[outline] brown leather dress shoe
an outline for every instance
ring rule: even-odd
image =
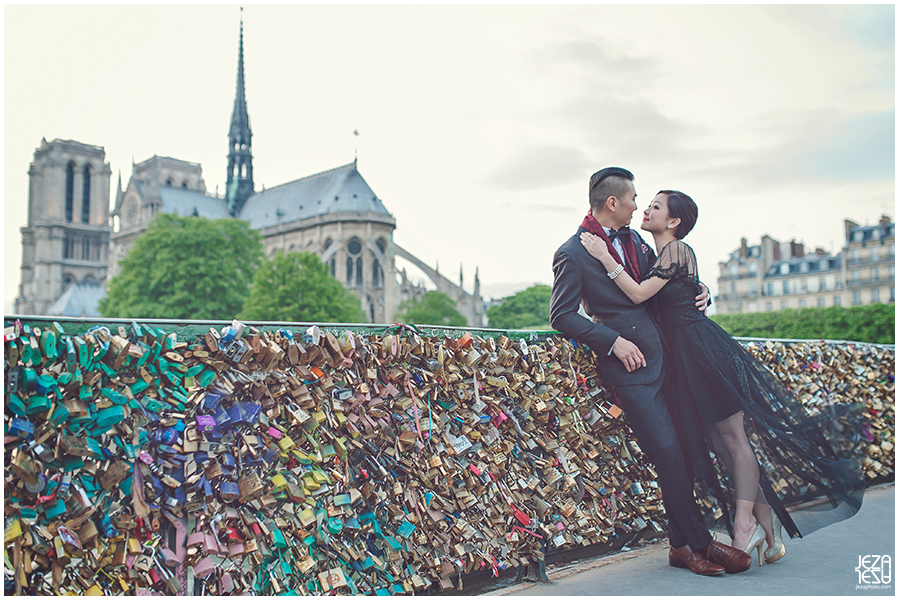
[[[722,566],[708,561],[699,554],[690,550],[687,546],[676,549],[670,547],[669,554],[669,565],[675,567],[681,567],[690,569],[694,574],[713,576],[722,574],[726,571]]]
[[[712,541],[705,550],[697,552],[708,561],[718,564],[724,567],[727,573],[733,574],[745,571],[750,568],[752,561],[750,555],[743,551],[716,541]]]

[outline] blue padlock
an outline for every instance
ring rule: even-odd
[[[10,435],[28,439],[33,436],[34,428],[33,424],[27,420],[14,418],[11,422],[8,431]]]

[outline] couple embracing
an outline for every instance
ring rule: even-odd
[[[785,556],[782,529],[794,538],[855,514],[862,502],[864,478],[856,457],[837,452],[821,421],[809,420],[800,403],[738,343],[705,315],[710,291],[700,282],[694,252],[683,240],[697,222],[698,208],[688,195],[672,190],[659,191],[644,212],[641,228],[653,236],[654,249],[628,226],[637,207],[633,173],[613,166],[594,173],[589,184],[590,210],[577,232],[557,250],[553,261],[554,281],[550,309],[551,326],[593,350],[605,385],[613,389],[640,446],[656,466],[668,524],[670,565],[705,575],[742,572],[752,565],[751,553],[756,550],[760,565],[777,561]],[[722,508],[732,544],[727,545],[712,538],[694,494],[694,478],[704,480]],[[846,407],[839,422],[850,432],[861,415],[858,407]],[[770,482],[788,477],[793,484],[775,493]],[[721,477],[713,467],[711,452],[725,469]],[[580,305],[591,320],[578,314]]]

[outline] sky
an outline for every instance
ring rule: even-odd
[[[698,255],[701,279],[716,293],[719,266],[746,236],[752,246],[765,234],[838,253],[843,245],[843,219],[872,224],[883,214],[895,215],[895,10],[893,5],[391,5],[243,5],[246,96],[251,125],[255,184],[270,187],[351,162],[357,154],[359,171],[396,219],[395,242],[456,281],[462,267],[465,289],[471,292],[476,267],[486,301],[538,283],[552,284],[552,254],[577,228],[588,209],[587,186],[590,175],[604,166],[621,166],[633,171],[641,211],[660,188],[682,190],[697,201],[700,220],[686,240]],[[68,139],[103,147],[112,170],[111,194],[114,198],[118,173],[127,185],[132,164],[159,154],[202,164],[207,191],[224,193],[228,130],[234,100],[241,10],[236,5],[5,5],[4,10],[4,308],[9,313],[19,288],[22,226],[27,222],[28,169],[42,137]]]

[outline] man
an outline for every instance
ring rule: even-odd
[[[693,474],[686,462],[662,393],[664,370],[660,333],[646,306],[633,304],[612,280],[617,274],[607,274],[601,263],[590,256],[580,242],[581,233],[588,230],[606,240],[611,252],[639,283],[657,257],[638,234],[627,227],[637,206],[632,173],[625,169],[612,167],[600,170],[591,177],[589,188],[590,212],[576,233],[557,250],[553,260],[554,280],[550,308],[551,325],[567,336],[587,344],[599,358],[599,367],[605,384],[613,387],[641,447],[656,465],[668,521],[670,548],[669,565],[691,569],[695,574],[710,575],[741,572],[749,568],[752,560],[748,554],[713,540],[702,519],[700,509],[693,494]],[[705,289],[697,299],[700,310],[706,307],[709,292]],[[592,322],[578,314],[579,303],[583,305]]]

